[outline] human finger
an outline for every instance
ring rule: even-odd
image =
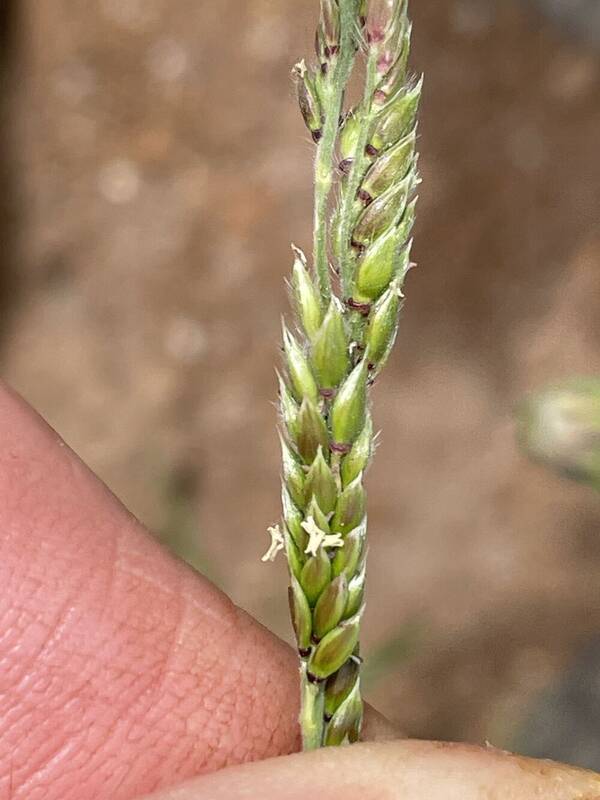
[[[143,800],[244,800],[251,797],[266,800],[304,800],[308,797],[317,797],[321,800],[526,800],[598,800],[600,796],[600,775],[554,763],[513,756],[493,749],[438,743],[404,741],[397,742],[362,744],[344,748],[330,748],[310,753],[288,756],[231,768],[148,797]]]

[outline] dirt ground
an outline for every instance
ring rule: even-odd
[[[287,308],[283,280],[290,265],[289,242],[310,246],[311,147],[296,110],[288,75],[295,58],[310,51],[316,0],[90,0],[25,0],[13,6],[5,68],[2,116],[2,374],[30,400],[137,515],[219,583],[241,605],[288,639],[283,568],[261,565],[267,527],[279,514],[278,454],[273,406],[280,314]],[[582,645],[600,631],[600,499],[584,489],[564,483],[528,463],[516,450],[512,409],[525,392],[560,376],[600,370],[600,240],[597,227],[600,204],[600,69],[596,55],[509,0],[423,0],[414,3],[414,68],[427,72],[420,145],[423,180],[415,253],[420,267],[411,273],[398,348],[376,395],[376,419],[384,434],[369,480],[371,551],[365,654],[369,661],[368,696],[413,735],[511,743],[538,693],[554,683]]]

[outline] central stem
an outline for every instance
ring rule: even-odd
[[[324,82],[324,90],[323,107],[327,110],[321,138],[317,151],[315,167],[314,243],[314,261],[320,292],[324,308],[328,305],[331,297],[331,281],[328,258],[328,201],[333,182],[335,148],[337,140],[345,90],[354,62],[356,50],[355,44],[356,28],[356,0],[340,0],[340,48],[335,66]]]
[[[361,107],[361,125],[350,170],[340,203],[340,232],[339,239],[341,252],[340,257],[340,271],[343,297],[351,298],[354,268],[354,255],[351,244],[350,237],[354,221],[353,216],[353,208],[361,181],[364,176],[368,161],[366,151],[373,123],[372,99],[377,82],[377,53],[372,53],[369,57],[367,64],[365,86],[363,100]]]

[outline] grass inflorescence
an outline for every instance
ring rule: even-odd
[[[321,0],[315,63],[300,62],[294,69],[301,112],[316,146],[314,240],[312,266],[296,247],[291,283],[296,325],[283,327],[284,375],[280,376],[279,393],[283,463],[283,527],[271,529],[273,541],[268,557],[285,548],[290,572],[290,607],[300,658],[302,689],[301,725],[305,750],[357,741],[362,721],[359,636],[364,607],[367,523],[364,478],[375,444],[369,401],[370,387],[388,358],[396,337],[403,300],[402,286],[409,267],[417,185],[416,122],[422,82],[408,73],[411,28],[405,0]],[[356,107],[344,108],[349,81],[358,60],[364,61],[364,92]]]

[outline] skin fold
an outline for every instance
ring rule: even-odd
[[[22,399],[0,384],[0,798],[9,800],[133,800],[183,783],[183,787],[154,797],[183,798],[299,797],[318,786],[320,800],[331,798],[486,798],[600,798],[600,783],[594,775],[516,760],[483,750],[383,741],[393,736],[393,729],[370,712],[365,735],[380,742],[334,752],[274,759],[298,750],[296,660],[293,652],[238,608],[207,581],[165,552]],[[331,790],[333,770],[342,789]],[[257,765],[238,766],[261,759],[273,759]],[[192,777],[200,783],[184,785]]]

